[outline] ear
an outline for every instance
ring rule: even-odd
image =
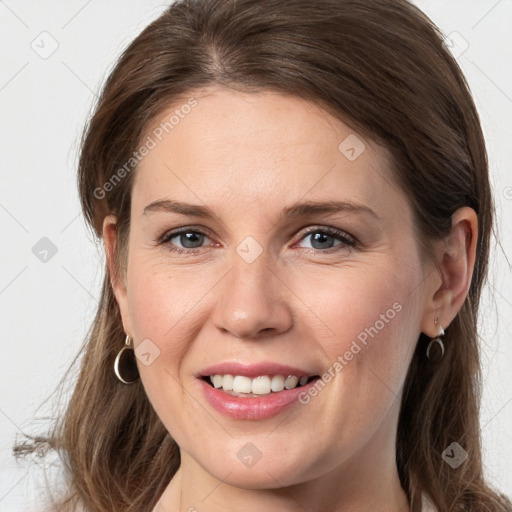
[[[422,332],[431,337],[438,335],[440,327],[445,329],[453,321],[464,302],[470,287],[476,256],[476,248],[478,236],[478,220],[475,211],[467,206],[457,210],[452,217],[452,228],[450,233],[440,244],[437,256],[437,272],[432,272],[426,306],[421,327]],[[435,323],[436,317],[439,321]]]
[[[131,336],[132,331],[127,298],[127,284],[124,279],[122,272],[116,272],[115,250],[117,241],[117,220],[114,215],[110,215],[104,218],[103,225],[102,236],[105,250],[107,266],[110,278],[110,282],[120,310],[125,333]]]

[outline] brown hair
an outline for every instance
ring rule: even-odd
[[[135,172],[127,172],[108,189],[105,185],[132,157],[151,122],[173,103],[177,104],[207,86],[219,85],[243,92],[272,91],[294,95],[315,102],[362,134],[386,147],[392,156],[395,177],[410,201],[414,213],[418,242],[423,256],[431,256],[431,242],[450,233],[452,213],[466,205],[477,212],[479,224],[476,262],[468,297],[445,335],[446,355],[436,367],[425,359],[423,333],[420,337],[405,382],[398,427],[396,461],[401,482],[414,508],[419,508],[420,492],[427,492],[440,512],[460,510],[504,512],[512,510],[512,502],[486,484],[483,475],[479,426],[481,379],[476,319],[482,286],[486,277],[493,215],[486,150],[477,112],[461,70],[443,44],[443,38],[436,26],[418,9],[404,0],[177,0],[127,47],[109,76],[83,136],[78,176],[81,204],[88,223],[100,239],[104,216],[114,214],[117,218],[116,274],[110,276],[107,265],[97,314],[85,344],[78,377],[68,408],[51,433],[50,444],[65,453],[66,470],[72,492],[70,500],[77,498],[91,511],[150,511],[180,465],[180,452],[154,411],[140,382],[129,387],[119,383],[113,372],[113,361],[125,341],[122,323],[110,280],[120,278],[125,270],[131,191]],[[461,466],[453,470],[440,455],[455,440],[470,454]]]

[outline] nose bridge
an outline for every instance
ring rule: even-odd
[[[287,330],[291,324],[291,316],[280,281],[275,275],[275,266],[270,253],[253,239],[241,242],[233,254],[231,269],[222,288],[222,296],[216,306],[215,320],[218,328],[230,332],[235,336],[241,338],[254,338],[259,336],[262,331],[275,334]]]

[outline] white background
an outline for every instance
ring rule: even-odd
[[[77,151],[81,130],[103,81],[123,48],[166,7],[167,1],[131,0],[14,1],[0,1],[0,105],[1,113],[0,136],[0,228],[1,232],[0,297],[1,342],[0,371],[0,512],[27,510],[35,491],[32,476],[25,465],[16,463],[10,454],[16,433],[23,431],[31,433],[43,432],[44,422],[34,422],[34,418],[51,413],[51,401],[36,411],[54,390],[82,342],[96,308],[103,266],[102,249],[84,227],[75,184]],[[459,33],[450,39],[469,46],[458,58],[476,100],[488,145],[491,175],[497,206],[501,247],[494,244],[494,257],[481,315],[484,389],[481,420],[487,478],[491,483],[512,497],[512,275],[506,258],[512,256],[510,221],[512,217],[512,5],[511,0],[435,1],[420,0],[416,2],[446,34]],[[42,237],[50,238],[58,252],[44,264],[32,252],[32,248]],[[46,30],[58,43],[57,51],[44,60],[31,47],[46,37],[45,48],[50,48],[50,38],[39,35]]]

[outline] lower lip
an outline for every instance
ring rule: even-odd
[[[234,419],[243,420],[257,420],[269,418],[275,416],[294,403],[298,403],[299,394],[307,393],[310,387],[314,386],[318,379],[313,380],[309,383],[301,387],[260,396],[262,397],[239,397],[230,395],[219,389],[213,387],[203,380],[198,379],[205,397],[209,404],[216,410]]]

